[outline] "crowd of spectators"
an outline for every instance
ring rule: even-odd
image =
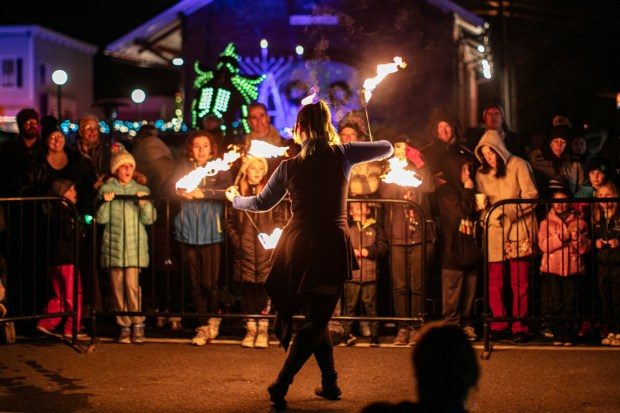
[[[502,105],[490,104],[483,111],[484,128],[462,132],[456,117],[446,110],[433,110],[429,124],[430,139],[424,145],[404,135],[391,138],[397,156],[423,182],[416,188],[381,181],[387,164],[374,162],[354,166],[349,181],[350,225],[358,266],[343,292],[340,314],[374,316],[382,312],[398,317],[393,345],[415,345],[426,311],[425,300],[433,294],[429,286],[440,285],[441,316],[446,324],[459,326],[470,341],[478,340],[474,301],[481,290],[483,264],[488,270],[488,306],[494,317],[528,318],[534,299],[541,302],[541,331],[559,345],[575,344],[580,335],[596,332],[603,344],[620,345],[620,222],[616,202],[583,202],[581,198],[616,198],[617,154],[603,148],[616,145],[617,137],[589,140],[590,136],[561,116],[549,120],[549,133],[539,147],[531,149],[523,138],[508,128]],[[205,177],[193,191],[175,190],[177,179],[223,154],[227,142],[211,118],[205,119],[205,129],[191,132],[179,153],[159,138],[156,129],[146,124],[126,146],[104,140],[97,117],[89,115],[80,119],[76,145],[68,145],[56,119],[25,108],[17,116],[19,137],[5,143],[0,152],[0,198],[54,195],[67,197],[81,215],[93,216],[103,229],[98,251],[80,265],[85,290],[99,289],[87,268],[97,259],[100,280],[107,274],[113,311],[142,312],[141,270],[152,267],[157,275],[176,267],[176,280],[158,285],[160,301],[174,302],[165,309],[180,313],[186,307],[178,278],[188,279],[195,313],[213,315],[224,311],[221,298],[231,293],[231,286],[222,284],[222,267],[230,259],[240,312],[257,316],[244,319],[243,347],[267,347],[269,319],[258,317],[272,311],[263,287],[269,268],[270,252],[263,247],[258,234],[269,234],[286,224],[290,213],[285,201],[265,215],[225,208],[224,189],[235,184],[242,195],[258,195],[282,159],[243,156],[227,171]],[[48,271],[55,295],[45,311],[83,306],[66,298],[72,295],[73,260],[70,254],[58,254]],[[299,149],[270,124],[267,108],[258,102],[249,106],[248,120],[251,130],[244,140],[246,150],[255,139],[279,146],[289,146],[288,156],[295,156]],[[357,332],[368,337],[371,345],[380,344],[380,323],[332,323],[333,338],[354,346]],[[496,320],[491,325],[492,339],[510,336],[519,344],[534,335],[528,322]],[[117,316],[120,343],[144,342],[144,316]],[[344,116],[337,127],[342,143],[367,140],[366,125],[354,116]],[[192,344],[202,346],[218,336],[222,317],[199,316]],[[146,229],[163,216],[152,198],[129,201],[117,195],[152,196],[171,200],[170,226],[158,226],[147,235]],[[148,248],[173,244],[180,265],[174,266],[169,254],[156,254]],[[182,329],[180,317],[159,317],[156,325]],[[59,320],[39,322],[39,331],[52,336]],[[560,202],[537,206],[534,199],[575,199],[572,203]],[[498,201],[522,198],[533,202],[490,207]],[[80,241],[88,246],[94,234],[86,228]],[[533,298],[532,281],[539,280],[543,291]],[[84,226],[83,220],[75,222],[64,216],[63,226]],[[483,255],[482,232],[488,233],[488,251]],[[70,335],[73,325],[65,322],[63,335]],[[10,248],[3,246],[5,259],[11,260]],[[57,239],[48,247],[62,250]],[[608,322],[593,323],[594,314]],[[387,284],[389,298],[380,295]],[[401,200],[385,204],[376,199]],[[588,286],[593,293],[578,293]],[[506,295],[504,281],[512,292]]]

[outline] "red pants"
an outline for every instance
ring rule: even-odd
[[[74,293],[74,267],[72,263],[68,265],[54,266],[49,268],[50,281],[54,292],[54,296],[48,303],[45,309],[46,314],[70,311],[74,310],[74,305],[73,301]],[[80,276],[78,271],[78,291],[77,312],[78,332],[81,327],[82,299],[82,292]],[[59,317],[54,318],[40,319],[38,325],[49,330],[55,329],[60,323],[62,319]],[[72,335],[73,321],[73,317],[67,317],[63,331],[65,336]]]
[[[530,263],[528,260],[520,259],[509,260],[510,275],[510,279],[513,296],[512,305],[512,317],[526,317],[528,309],[528,279]],[[489,286],[489,303],[493,317],[502,317],[506,316],[506,310],[503,297],[504,292],[503,287],[504,271],[506,268],[506,262],[488,262]],[[517,321],[512,323],[512,333],[527,333],[528,327]],[[491,331],[497,331],[508,329],[508,322],[491,322]]]

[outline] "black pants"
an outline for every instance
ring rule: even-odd
[[[551,323],[556,334],[572,334],[573,332],[571,319],[576,316],[576,304],[577,276],[562,276],[551,274],[545,274],[548,281],[550,295],[549,308],[549,314],[553,319]]]
[[[220,244],[214,244],[198,246],[195,245],[183,244],[182,249],[182,255],[185,267],[189,276],[191,284],[192,296],[197,314],[215,313],[218,309],[219,303],[219,296],[218,285],[220,268],[221,252],[221,248]],[[201,325],[206,325],[208,321],[208,317],[202,317],[198,319]]]
[[[603,315],[605,318],[613,320],[613,324],[617,324],[620,323],[620,266],[602,264],[597,265],[599,286],[603,308]]]
[[[424,275],[422,271],[422,244],[403,246],[395,245],[391,247],[391,275],[393,295],[393,304],[396,317],[410,317],[421,316],[424,312],[424,307],[425,293],[424,288],[425,284]],[[427,243],[426,252],[426,264],[430,263],[433,255],[434,244]],[[399,327],[405,327],[407,323],[398,322]]]
[[[246,314],[268,314],[269,312],[268,303],[269,299],[263,283],[242,282],[242,311]]]
[[[295,337],[286,360],[278,378],[281,382],[290,383],[313,353],[321,372],[323,380],[335,379],[336,375],[333,354],[333,346],[327,326],[330,319],[338,302],[340,295],[319,294],[315,293],[306,296],[303,303],[303,312],[305,316],[305,322]]]

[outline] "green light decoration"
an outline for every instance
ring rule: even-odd
[[[220,55],[214,70],[202,70],[199,61],[195,62],[194,69],[196,76],[193,84],[196,91],[196,96],[191,105],[192,127],[199,128],[201,122],[204,117],[211,114],[224,121],[223,130],[234,130],[234,125],[241,125],[244,133],[249,133],[249,126],[245,118],[247,114],[247,105],[258,98],[258,89],[261,82],[265,79],[266,75],[256,76],[245,76],[240,73],[239,66],[239,58],[233,43],[229,43]]]

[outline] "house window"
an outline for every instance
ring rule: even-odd
[[[49,79],[50,77],[48,75],[49,71],[48,69],[48,65],[44,63],[40,63],[39,66],[38,74],[39,80],[39,85],[43,86],[47,86],[49,83]]]
[[[6,89],[21,88],[23,84],[22,71],[22,59],[13,57],[0,57],[0,87]]]

